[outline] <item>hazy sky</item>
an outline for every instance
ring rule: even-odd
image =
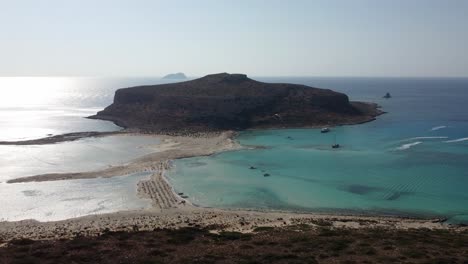
[[[0,0],[0,76],[26,75],[159,76],[169,73],[181,71],[193,77],[216,72],[238,72],[259,76],[468,76],[468,0],[322,0],[258,1],[252,0],[214,1],[97,0]]]

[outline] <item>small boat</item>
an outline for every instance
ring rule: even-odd
[[[337,142],[336,144],[336,134],[334,137],[334,144],[332,146],[333,150],[334,149],[340,148],[340,146]]]
[[[392,98],[391,97],[390,92],[389,94],[388,91],[385,95],[385,96],[382,97],[386,99]]]
[[[262,176],[267,177],[271,176],[270,175],[269,173],[266,173]]]
[[[330,132],[330,129],[327,127],[321,129],[321,133],[326,133]]]

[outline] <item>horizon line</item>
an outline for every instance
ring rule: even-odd
[[[385,76],[368,76],[364,75],[362,76],[340,75],[253,75],[245,74],[249,77],[256,78],[399,78],[404,79],[402,78],[435,79],[464,79],[468,78],[468,74],[467,76],[391,76],[393,75]],[[0,78],[162,78],[168,74],[164,75],[101,75],[16,75],[4,76],[0,75]],[[187,79],[193,79],[198,78],[217,73],[209,73],[211,74],[199,75],[186,75]],[[234,72],[230,74],[235,74],[238,72]]]

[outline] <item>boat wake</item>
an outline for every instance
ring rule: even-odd
[[[425,137],[416,137],[399,140],[402,142],[408,141],[421,140],[439,139],[446,139],[449,137],[445,136],[429,136]]]
[[[468,137],[464,137],[466,138],[461,138],[457,139],[444,141],[446,143],[454,143],[459,142],[468,141]]]
[[[417,142],[407,143],[409,144],[404,144],[399,147],[395,148],[395,150],[406,150],[411,148],[412,147],[422,143],[421,141],[415,141]]]
[[[430,131],[434,131],[446,128],[446,126],[438,126],[431,128]]]

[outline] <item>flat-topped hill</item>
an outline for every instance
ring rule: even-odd
[[[158,132],[178,132],[182,131],[197,132],[235,129],[260,128],[300,127],[349,124],[366,122],[372,120],[378,115],[382,113],[375,104],[355,102],[349,102],[347,95],[326,89],[315,88],[303,85],[280,83],[267,83],[255,81],[242,74],[233,74],[221,73],[206,76],[195,80],[177,83],[126,88],[117,90],[112,104],[91,118],[110,120],[123,127],[136,128]]]
[[[170,79],[179,80],[183,80],[187,79],[186,75],[184,73],[180,72],[176,73],[172,73],[167,75],[162,78],[163,79]]]

